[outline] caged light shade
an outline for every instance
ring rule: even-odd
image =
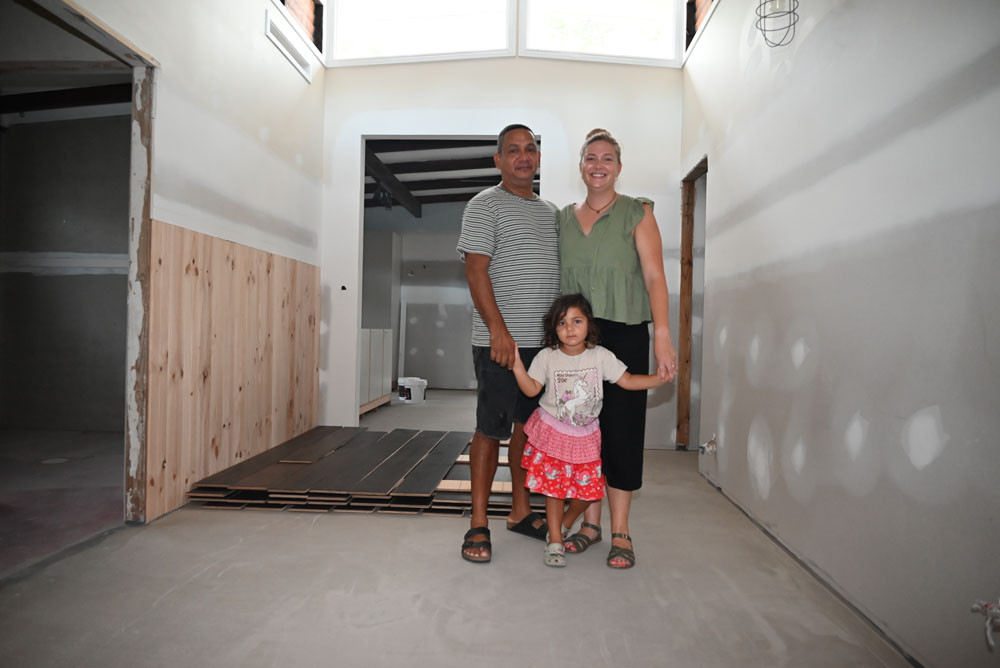
[[[759,0],[756,11],[757,19],[755,25],[762,33],[765,43],[770,47],[777,47],[789,44],[794,37],[796,24],[798,20],[798,0]]]

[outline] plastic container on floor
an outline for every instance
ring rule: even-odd
[[[398,395],[400,400],[406,403],[415,403],[424,401],[427,384],[427,380],[415,377],[402,377],[398,379]]]

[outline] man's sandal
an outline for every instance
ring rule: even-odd
[[[607,565],[612,568],[619,569],[626,569],[631,568],[635,565],[636,561],[635,555],[633,549],[613,545],[610,550],[607,559]],[[632,539],[628,534],[622,533],[612,533],[612,539],[617,538],[628,540],[631,545]],[[625,561],[626,565],[617,565],[611,562],[617,559],[621,559]]]
[[[593,538],[579,531],[564,538],[564,545],[566,552],[571,553],[578,554],[583,552],[593,544],[601,542],[602,537],[601,527],[585,521],[581,523],[581,529],[586,528],[596,531],[596,537]]]
[[[540,540],[547,541],[548,533],[548,529],[544,517],[531,510],[520,522],[513,524],[507,523],[507,530]],[[536,526],[535,521],[541,522]]]
[[[555,567],[562,567],[566,566],[566,561],[564,547],[560,541],[556,543],[548,543],[544,551],[544,561],[545,565]]]
[[[462,558],[468,561],[476,563],[486,563],[491,561],[492,551],[492,545],[490,539],[490,530],[486,527],[475,527],[464,533],[464,540],[461,554]],[[484,556],[474,556],[467,553],[467,549],[486,549],[488,553]],[[473,541],[472,538],[480,535],[484,535],[486,540]]]

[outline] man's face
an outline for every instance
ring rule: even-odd
[[[494,155],[495,166],[501,171],[503,183],[530,189],[540,163],[540,152],[531,133],[523,129],[515,129],[506,133],[503,138],[501,152]]]

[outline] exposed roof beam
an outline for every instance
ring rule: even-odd
[[[433,190],[449,188],[461,188],[478,187],[485,188],[490,186],[497,185],[501,180],[497,177],[462,177],[458,178],[444,179],[409,181],[403,182],[405,186],[409,188],[410,192],[415,193],[424,190]],[[365,193],[373,193],[377,187],[377,183],[369,183],[365,185]]]
[[[487,146],[495,148],[496,140],[465,140],[443,139],[419,139],[419,150],[444,149]],[[381,153],[414,150],[414,140],[408,139],[368,139],[365,144],[376,153]]]
[[[0,96],[0,113],[5,114],[32,111],[101,105],[132,102],[132,83],[121,83],[108,85],[66,89]]]
[[[457,160],[431,160],[402,163],[398,162],[392,164],[392,172],[401,174],[436,171],[449,171],[475,169],[496,169],[493,157],[482,157]]]
[[[422,204],[429,204],[451,202],[468,202],[476,193],[465,193],[443,194],[424,196],[417,197]],[[372,199],[364,199],[364,208],[372,208],[379,205]]]
[[[365,173],[373,178],[378,182],[403,206],[416,218],[421,218],[421,204],[412,194],[379,159],[371,149],[366,146]]]

